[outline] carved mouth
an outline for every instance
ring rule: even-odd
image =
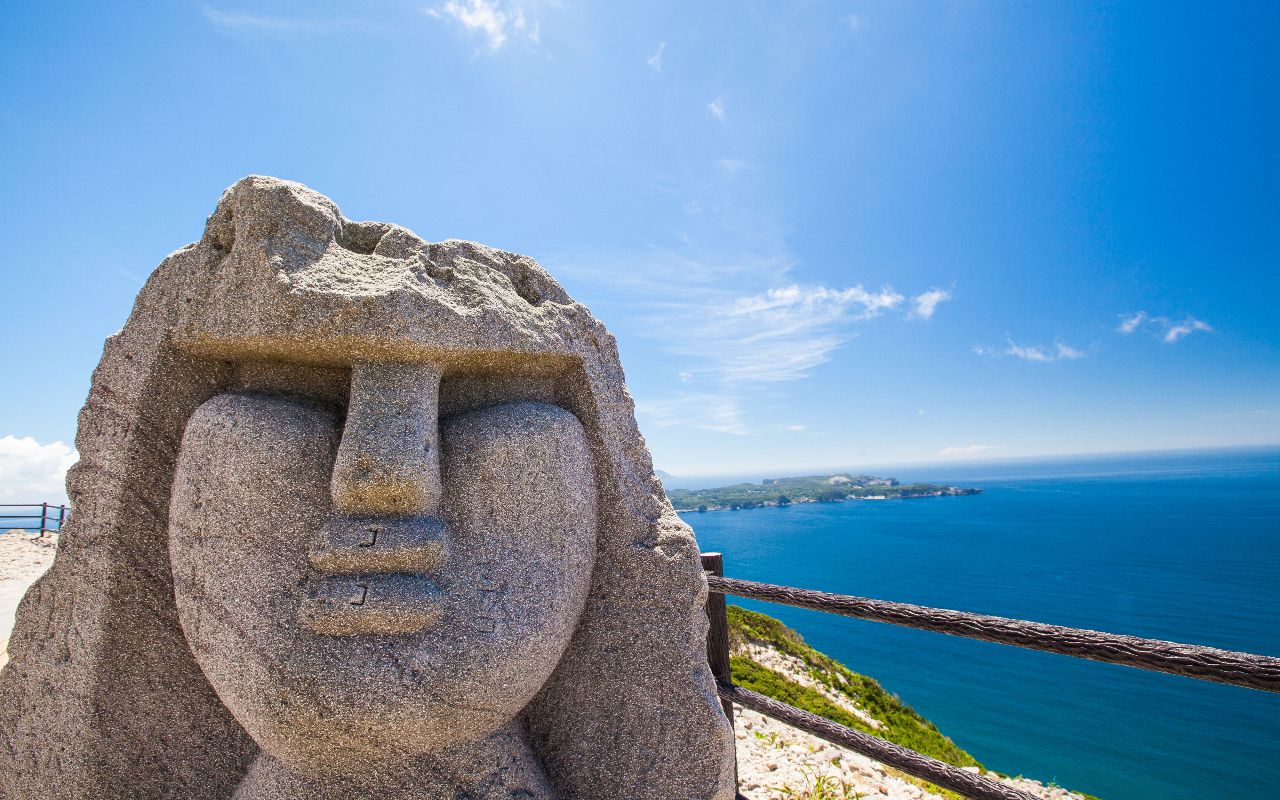
[[[442,600],[439,588],[425,574],[438,568],[445,558],[444,522],[435,517],[345,517],[328,520],[310,550],[309,561],[316,573],[309,578],[299,610],[300,624],[313,632],[326,635],[403,634],[415,633],[439,621]]]

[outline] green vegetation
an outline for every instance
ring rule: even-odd
[[[731,605],[728,609],[731,649],[738,654],[731,657],[732,676],[736,684],[847,726],[885,739],[957,766],[982,766],[970,754],[960,748],[920,714],[887,691],[874,679],[851,671],[845,666],[808,646],[799,634],[774,618]],[[836,693],[842,694],[885,727],[874,727],[831,701],[816,690],[799,684],[743,655],[748,640],[767,644],[803,662],[812,678]]]
[[[775,618],[730,604],[727,608],[731,654],[731,668],[734,683],[844,725],[912,749],[955,766],[982,766],[977,760],[944,735],[931,723],[870,677],[853,672],[842,664],[807,645],[800,634]],[[809,677],[833,692],[843,695],[884,727],[873,726],[817,691],[764,666],[746,656],[748,642],[766,645],[803,663]],[[800,800],[843,800],[856,797],[844,782],[815,774],[812,785],[790,794]],[[886,766],[887,772],[949,800],[965,800],[960,795]],[[1077,792],[1088,800],[1100,800],[1093,795]]]
[[[697,490],[671,489],[667,494],[676,509],[702,511],[728,509],[744,509],[767,506],[779,506],[809,502],[837,502],[852,498],[907,498],[977,494],[981,489],[950,487],[921,483],[903,485],[893,478],[883,478],[867,475],[842,474],[826,476],[810,476],[768,479],[760,483],[743,483],[718,488]]]

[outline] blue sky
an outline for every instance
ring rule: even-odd
[[[1280,66],[1273,52],[1280,5],[1261,4],[884,2],[710,3],[437,0],[353,3],[218,2],[8,4],[0,37],[0,143],[7,157],[0,209],[8,319],[0,413],[0,494],[56,492],[40,476],[63,468],[102,339],[120,327],[145,276],[169,252],[196,238],[223,187],[252,172],[299,180],[334,198],[350,218],[397,221],[429,239],[465,238],[534,256],[614,331],[656,465],[677,474],[794,470],[829,466],[1280,442],[1280,148]]]

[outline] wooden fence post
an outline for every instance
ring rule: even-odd
[[[725,596],[717,592],[709,592],[706,604],[706,611],[710,624],[707,642],[708,659],[714,676],[718,682],[731,685],[730,649]],[[704,572],[720,577],[724,577],[722,553],[702,553],[701,559]],[[722,704],[731,724],[733,723],[733,707],[730,701],[721,699]]]
[[[730,647],[725,595],[717,592],[709,592],[706,604],[706,612],[710,623],[708,632],[707,645],[708,660],[716,682],[728,685],[732,685],[730,662]],[[703,572],[723,578],[723,558],[721,553],[701,553]],[[734,725],[734,714],[732,701],[721,697],[720,702],[732,729]],[[735,756],[734,773],[735,791],[737,786],[736,740],[735,737]],[[740,792],[736,792],[736,800],[747,800]]]

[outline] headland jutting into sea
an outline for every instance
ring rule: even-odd
[[[690,490],[671,488],[667,492],[672,503],[680,512],[732,510],[784,506],[801,503],[841,502],[847,500],[865,500],[869,501],[980,494],[981,488],[948,486],[929,483],[901,483],[897,478],[835,473],[837,474],[765,479],[759,483],[741,483],[715,488]]]

